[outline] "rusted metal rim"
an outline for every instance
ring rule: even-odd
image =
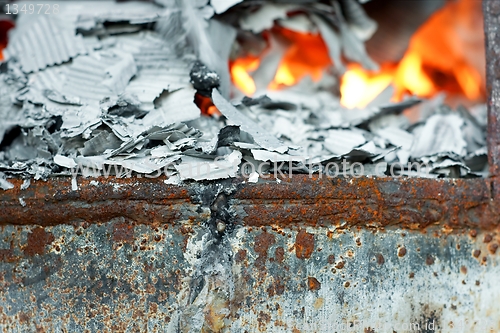
[[[137,223],[174,223],[179,220],[206,221],[210,216],[210,205],[217,193],[213,188],[226,188],[229,194],[226,208],[232,212],[237,222],[247,226],[278,225],[284,226],[298,222],[311,226],[366,227],[378,228],[394,225],[412,229],[423,229],[431,225],[453,230],[468,228],[493,229],[497,227],[500,219],[492,195],[492,179],[459,179],[451,180],[376,178],[342,178],[310,177],[306,175],[295,175],[291,178],[282,178],[278,183],[275,179],[255,184],[245,183],[243,179],[235,179],[218,182],[192,182],[181,186],[167,185],[162,178],[154,179],[78,178],[79,190],[71,190],[71,178],[57,178],[46,181],[33,181],[29,189],[21,190],[22,180],[14,180],[15,188],[4,192],[0,196],[0,224],[37,224],[42,226],[83,222],[106,222],[115,217],[125,217]]]

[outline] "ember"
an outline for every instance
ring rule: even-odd
[[[7,35],[8,31],[14,27],[14,25],[12,21],[8,20],[4,20],[0,19],[0,60],[3,60],[3,56],[1,51],[6,47],[8,41],[8,37]]]

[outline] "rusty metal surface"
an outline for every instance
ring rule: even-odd
[[[279,182],[272,180],[251,185],[238,178],[217,183],[191,183],[184,186],[165,185],[162,179],[114,179],[78,178],[79,190],[71,191],[71,180],[66,178],[54,179],[47,181],[33,181],[28,189],[20,190],[21,182],[16,180],[14,189],[3,192],[0,198],[0,224],[37,224],[43,226],[74,223],[83,221],[90,223],[105,222],[114,217],[124,217],[139,223],[173,223],[178,220],[188,219],[194,222],[206,221],[211,211],[205,207],[221,191],[226,192],[226,208],[232,211],[237,223],[250,226],[277,224],[284,226],[298,222],[312,226],[342,225],[346,227],[359,226],[374,228],[396,225],[411,229],[423,229],[430,225],[438,225],[446,229],[480,228],[486,230],[496,229],[500,220],[496,205],[492,199],[491,179],[458,179],[436,180],[409,178],[343,178],[309,177],[305,175],[294,175],[290,178],[282,178]]]
[[[411,325],[421,327],[423,332],[485,332],[490,325],[499,330],[500,323],[486,318],[500,318],[499,290],[495,287],[500,268],[497,251],[500,240],[497,234],[498,219],[489,180],[430,180],[381,178],[323,179],[296,176],[255,184],[244,183],[240,180],[188,184],[182,187],[166,185],[162,179],[78,179],[79,189],[73,192],[69,178],[33,182],[27,190],[20,190],[20,180],[13,190],[3,192],[0,199],[0,328],[7,332],[334,332],[406,332]]]
[[[47,227],[6,225],[1,227],[0,252],[0,327],[5,332],[396,332],[409,332],[410,325],[419,325],[421,332],[487,332],[490,326],[497,332],[500,328],[500,290],[496,288],[500,269],[497,249],[500,240],[496,233],[466,232],[445,235],[441,231],[429,229],[427,234],[391,228],[384,231],[356,230],[340,230],[334,227],[308,227],[298,224],[284,228],[277,225],[262,227],[237,226],[218,239],[204,225],[194,225],[189,221],[178,221],[173,225],[135,225],[123,218],[100,224],[60,225]]]
[[[71,190],[71,178],[56,178],[48,181],[32,181],[30,187],[25,190],[19,189],[23,181],[12,181],[17,185],[14,189],[3,192],[0,196],[2,211],[0,215],[0,223],[19,224],[58,225],[56,224],[86,221],[90,223],[105,222],[114,217],[122,216],[145,222],[161,221],[166,223],[198,215],[194,212],[198,207],[191,202],[187,187],[167,186],[159,179],[144,180],[138,179],[115,179],[107,182],[94,179],[79,179],[79,188],[76,192]],[[21,205],[20,199],[22,199],[26,206]]]
[[[491,168],[491,174],[495,176],[500,176],[500,62],[500,2],[485,0],[483,6],[485,32],[486,54],[486,72],[487,80],[486,84],[488,95],[488,134],[487,138],[488,142],[489,161]]]

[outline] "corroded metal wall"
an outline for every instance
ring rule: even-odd
[[[436,181],[384,179],[310,179],[298,176],[292,179],[258,184],[245,184],[237,180],[218,183],[193,183],[180,188],[163,184],[162,180],[79,180],[79,191],[72,191],[69,179],[35,182],[27,190],[15,189],[2,195],[2,219],[22,213],[27,219],[1,226],[0,253],[0,326],[7,332],[45,331],[78,332],[260,332],[410,332],[419,328],[423,332],[485,332],[490,326],[500,331],[497,281],[500,271],[497,251],[499,240],[496,231],[499,217],[495,216],[489,181],[473,180],[448,180]],[[64,215],[66,223],[54,218]]]

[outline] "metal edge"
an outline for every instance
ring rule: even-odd
[[[43,226],[84,222],[95,223],[106,222],[115,217],[125,217],[136,223],[143,224],[154,223],[166,224],[185,219],[195,222],[207,221],[211,213],[206,210],[221,192],[231,193],[226,198],[225,208],[232,212],[235,221],[247,226],[286,225],[297,223],[313,226],[334,226],[338,228],[361,227],[378,229],[393,226],[416,230],[425,230],[428,226],[439,227],[446,231],[472,229],[495,230],[500,223],[500,217],[496,203],[492,197],[492,179],[445,179],[441,180],[405,178],[331,178],[294,174],[292,178],[282,177],[278,183],[274,177],[255,184],[246,183],[244,178],[212,182],[191,182],[180,186],[164,184],[164,178],[147,179],[141,178],[77,178],[78,190],[72,191],[71,178],[54,178],[47,181],[33,181],[27,190],[20,190],[22,180],[10,180],[16,187],[0,193],[0,225],[12,224],[17,225],[35,224]]]

